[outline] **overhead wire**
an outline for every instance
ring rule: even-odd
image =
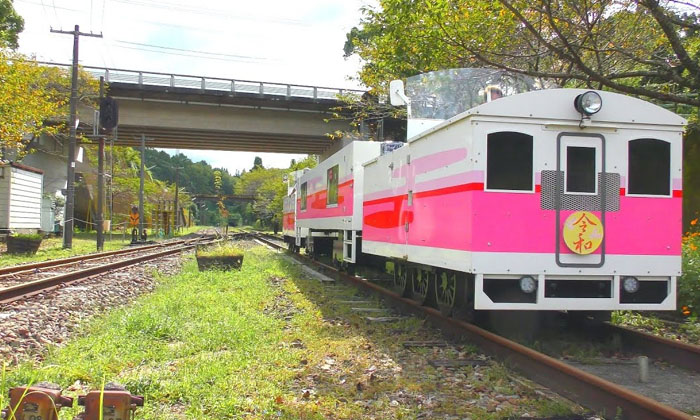
[[[123,45],[115,45],[116,47],[121,48],[159,53],[179,56],[192,57],[211,59],[222,61],[251,62],[269,61],[269,59],[262,57],[249,56],[217,53],[199,50],[194,50],[162,46],[156,45],[119,40],[115,40],[117,44],[125,44]]]
[[[52,4],[54,12],[54,14],[59,25],[60,28],[62,25],[62,24],[59,17],[56,9],[55,0],[52,0]]]
[[[162,2],[151,0],[109,0],[113,2],[155,8],[163,10],[187,12],[186,13],[212,16],[228,18],[240,20],[252,21],[253,20],[290,25],[303,26],[311,26],[300,20],[293,19],[275,18],[254,16],[239,16],[231,14],[219,9],[210,9],[166,2]]]
[[[43,0],[41,0],[41,4],[43,13],[47,20],[51,20],[50,19],[47,12],[46,7]]]
[[[27,0],[16,0],[16,1],[29,4],[38,5],[45,7],[45,3],[43,1],[39,2]],[[56,9],[71,11],[78,11],[78,9],[63,7],[55,6],[54,4],[53,8]]]

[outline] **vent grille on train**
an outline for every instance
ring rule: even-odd
[[[561,210],[568,210],[601,211],[601,199],[600,194],[595,195],[577,194],[564,194],[563,190],[564,178],[564,172],[560,172],[562,179],[562,188],[558,193],[560,196]],[[606,211],[619,211],[620,175],[616,173],[606,173],[603,181],[603,173],[598,173],[598,185],[603,187],[606,204]],[[557,191],[556,178],[556,171],[541,171],[541,208],[547,210],[554,210]]]

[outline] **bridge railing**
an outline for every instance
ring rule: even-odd
[[[339,95],[362,95],[365,91],[359,90],[302,85],[219,78],[153,72],[149,72],[88,66],[82,66],[84,70],[96,77],[103,76],[106,82],[135,84],[141,86],[154,86],[195,89],[203,91],[209,90],[248,94],[269,95],[291,98],[326,99],[336,100]],[[41,63],[46,65],[70,67],[66,64]]]

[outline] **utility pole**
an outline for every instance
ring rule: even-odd
[[[104,242],[103,222],[104,218],[104,168],[105,140],[104,136],[99,135],[99,126],[100,118],[97,118],[94,127],[94,133],[98,138],[98,189],[97,212],[97,251],[102,251]],[[100,77],[99,92],[100,101],[102,100],[104,93],[104,77]]]
[[[102,34],[84,33],[79,32],[79,25],[75,25],[74,31],[62,31],[51,29],[51,33],[69,34],[74,36],[70,105],[70,133],[67,163],[67,193],[64,220],[64,225],[63,248],[72,249],[73,230],[74,222],[74,201],[75,157],[77,126],[76,125],[77,114],[78,68],[79,46],[79,37],[84,36],[102,38]]]

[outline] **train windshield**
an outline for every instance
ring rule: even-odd
[[[405,93],[411,100],[411,113],[410,118],[420,119],[445,120],[481,104],[506,96],[517,94],[536,89],[534,80],[527,76],[510,73],[500,70],[477,68],[461,68],[435,71],[414,76],[407,79]]]

